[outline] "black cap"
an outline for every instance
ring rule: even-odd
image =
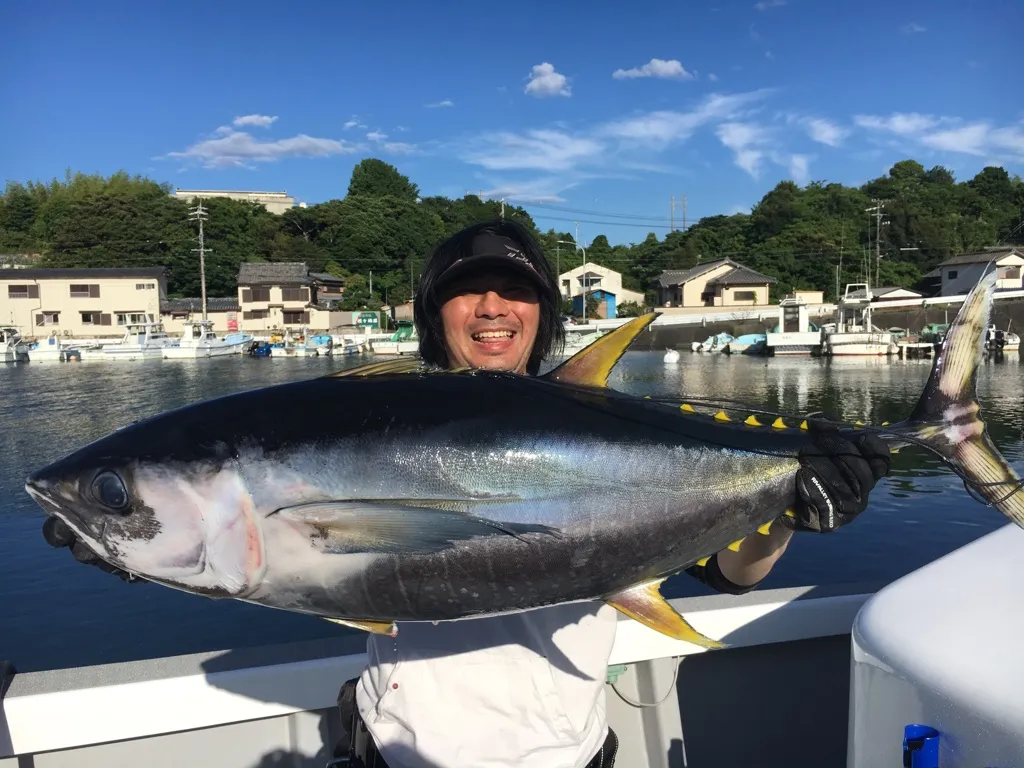
[[[514,270],[530,278],[543,290],[547,289],[549,281],[544,278],[542,270],[535,264],[530,252],[514,239],[506,236],[484,231],[474,237],[471,243],[469,254],[454,260],[440,273],[435,284],[435,289],[440,288],[461,275],[486,267],[498,267]]]

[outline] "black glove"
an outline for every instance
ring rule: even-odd
[[[64,521],[56,517],[48,516],[43,525],[42,531],[45,541],[51,546],[57,548],[68,547],[76,560],[82,563],[92,565],[105,572],[115,575],[128,583],[134,583],[141,580],[131,574],[112,565],[101,559],[87,547],[75,537],[74,533]]]
[[[787,513],[779,519],[789,527],[798,531],[830,532],[850,522],[867,507],[869,493],[880,479],[889,473],[891,464],[888,445],[874,434],[860,433],[851,441],[839,436],[836,430],[814,425],[811,444],[800,451],[798,459],[802,465],[796,476],[797,500],[792,513]]]

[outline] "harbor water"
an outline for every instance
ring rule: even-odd
[[[113,363],[8,365],[0,368],[0,602],[0,658],[12,661],[20,671],[51,669],[301,640],[354,631],[317,619],[228,600],[215,601],[144,582],[131,584],[74,561],[68,550],[52,550],[41,538],[42,511],[23,490],[24,478],[33,470],[131,421],[197,400],[321,374],[366,362],[365,358],[261,359],[231,357],[211,360],[162,360]],[[997,512],[970,497],[959,480],[932,455],[909,447],[893,457],[893,470],[872,495],[868,510],[853,524],[830,535],[798,534],[763,586],[772,587],[890,581],[1008,522]],[[925,385],[931,360],[761,358],[683,353],[679,363],[664,364],[661,351],[628,352],[612,374],[609,386],[636,394],[729,398],[770,410],[803,413],[822,411],[847,420],[894,421],[906,417]],[[986,362],[978,376],[978,396],[994,442],[1016,469],[1024,475],[1024,391],[1020,359],[1013,353],[1002,360]],[[663,591],[669,597],[705,593],[705,588],[684,574],[667,582]],[[323,402],[316,408],[346,408],[345,402]],[[257,413],[248,418],[273,419],[274,413]],[[678,483],[688,482],[681,470]]]

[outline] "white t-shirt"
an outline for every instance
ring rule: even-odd
[[[617,611],[601,601],[559,605],[509,615],[437,623],[423,622],[399,623],[397,636],[370,635],[367,643],[368,663],[356,688],[356,704],[385,761],[393,768],[581,768],[597,753],[607,735],[604,684],[616,629]]]

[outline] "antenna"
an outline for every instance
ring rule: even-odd
[[[203,224],[207,215],[206,209],[204,209],[200,199],[195,208],[190,210],[189,219],[198,221],[199,225],[199,233],[198,237],[199,247],[191,250],[199,253],[200,263],[201,290],[202,304],[202,317],[204,321],[207,320],[207,305],[205,271],[205,255],[207,251],[212,252],[212,249],[207,249],[204,244],[204,233]]]

